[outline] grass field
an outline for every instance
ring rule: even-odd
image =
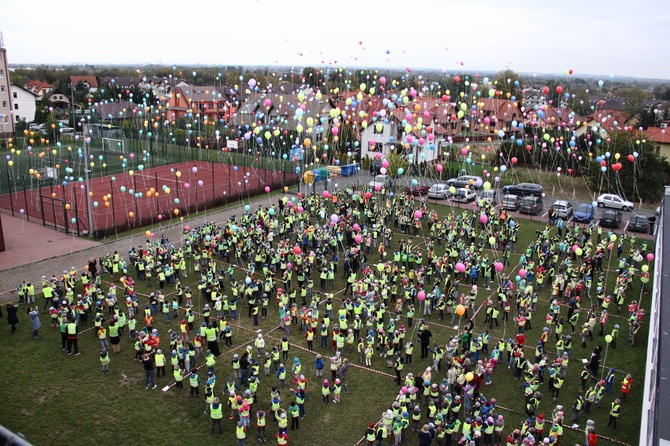
[[[186,389],[182,394],[173,388],[164,393],[159,389],[174,382],[171,376],[158,378],[157,390],[145,390],[143,366],[133,361],[134,351],[127,338],[123,339],[120,354],[112,354],[109,374],[101,375],[98,357],[99,344],[91,330],[80,335],[81,357],[69,357],[60,349],[60,337],[43,314],[41,334],[37,340],[30,340],[31,329],[24,307],[20,307],[19,333],[10,336],[6,325],[0,338],[0,347],[5,359],[0,362],[0,374],[7,382],[0,392],[4,406],[0,414],[0,423],[11,430],[23,433],[35,445],[50,444],[66,437],[69,444],[221,444],[221,438],[209,434],[209,418],[203,414],[204,400],[190,398]],[[321,401],[318,381],[314,376],[314,355],[304,350],[306,343],[298,328],[292,325],[290,358],[300,357],[308,382],[305,418],[299,431],[289,431],[291,445],[353,445],[361,438],[368,424],[379,420],[383,410],[389,408],[398,390],[383,359],[375,356],[372,371],[352,366],[348,381],[351,393],[342,395],[342,403],[325,405]],[[625,314],[613,314],[607,326],[607,332],[616,323],[622,326],[618,349],[608,349],[605,366],[617,369],[614,395],[605,395],[602,409],[593,408],[589,417],[596,421],[597,433],[604,436],[598,444],[616,444],[607,438],[616,438],[619,443],[634,445],[638,442],[646,348],[647,325],[643,324],[633,348],[626,341],[627,324]],[[523,387],[503,364],[494,372],[492,385],[483,388],[483,394],[497,399],[501,407],[496,411],[506,417],[505,435],[523,420]],[[557,402],[553,404],[546,383],[539,388],[544,395],[539,410],[549,416],[556,403],[565,407],[567,427],[571,408],[579,386],[580,358],[587,358],[597,344],[605,345],[604,338],[597,336],[583,348],[575,335],[567,379]],[[234,325],[234,349],[223,349],[216,367],[218,392],[232,372],[230,359],[255,337],[255,328],[241,305],[241,319]],[[620,394],[618,388],[626,372],[635,378],[628,401],[624,404],[617,431],[607,428],[609,403]],[[545,286],[533,323],[533,329],[527,332],[528,358],[542,331],[541,320],[548,311],[549,290]],[[457,332],[448,321],[437,321],[437,314],[427,317],[434,340],[443,345]],[[277,328],[276,304],[271,304],[268,318],[260,323],[268,345],[282,334]],[[535,230],[543,228],[545,223],[522,220],[517,252],[535,238]],[[270,386],[277,384],[276,376],[261,377],[258,406],[268,410]],[[416,348],[413,365],[405,367],[405,372],[422,373],[433,361],[419,359]],[[561,444],[572,444],[583,441],[583,432],[566,429]],[[517,333],[515,327],[502,325],[491,332],[493,338],[512,337]],[[233,424],[225,416],[223,444],[235,445]],[[606,263],[608,289],[612,288],[616,273],[616,259]],[[178,322],[165,323],[158,316],[156,325],[163,340],[169,327],[178,330]],[[345,284],[340,269],[335,286],[336,297],[340,297]],[[514,277],[519,255],[513,255],[511,264],[503,273]],[[484,313],[476,315],[476,334],[484,330]],[[637,280],[626,302],[640,297],[640,286]],[[156,290],[140,283],[136,290],[145,295]],[[408,445],[417,445],[416,433],[408,432]],[[282,407],[287,407],[291,397],[284,390]],[[481,304],[486,296],[481,285],[477,305]],[[358,358],[356,352],[345,355],[356,365]],[[193,285],[196,279],[190,274],[182,283]],[[442,216],[449,211],[445,206],[435,205]],[[194,304],[197,310],[203,306],[194,292]],[[421,246],[426,240],[415,236],[413,243]],[[255,435],[252,429],[247,444],[255,444]],[[377,263],[379,257],[373,253],[368,263]],[[579,420],[581,428],[588,417],[582,413]],[[316,349],[327,358],[333,351]],[[269,422],[268,435],[275,435],[273,425]],[[237,279],[243,279],[244,271],[237,271]],[[327,359],[324,377],[329,376]],[[441,254],[443,248],[436,248],[436,254]],[[200,356],[198,366],[205,362]],[[642,305],[648,308],[646,297]],[[553,341],[548,348],[553,353]]]

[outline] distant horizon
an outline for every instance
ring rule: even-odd
[[[263,68],[291,69],[300,71],[304,68],[327,69],[365,70],[392,71],[404,72],[407,68],[399,67],[386,67],[382,68],[362,65],[353,65],[326,67],[315,65],[306,65],[300,66],[276,64],[242,64],[232,63],[224,65],[213,65],[197,63],[192,64],[124,63],[76,63],[71,64],[53,63],[13,63],[9,62],[9,69],[36,69],[40,67],[67,68],[71,67],[80,68],[86,68],[87,66],[100,67],[137,68],[145,67],[158,68],[177,67],[177,69],[196,68],[208,68],[212,69],[224,67]],[[670,82],[670,78],[642,77],[630,75],[595,74],[587,73],[574,74],[566,76],[571,79],[596,79],[606,81],[629,80],[636,80],[662,82]],[[411,72],[441,72],[446,76],[457,75],[496,74],[506,69],[496,70],[491,69],[487,70],[464,69],[458,70],[445,70],[428,67],[414,67]],[[565,73],[547,72],[535,72],[531,73],[517,72],[510,69],[521,78],[539,77],[544,78],[551,77],[555,78],[566,77]],[[182,75],[181,79],[186,79]]]

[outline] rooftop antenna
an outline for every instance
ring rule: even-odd
[[[0,32],[0,48],[4,48],[4,41],[2,32]]]

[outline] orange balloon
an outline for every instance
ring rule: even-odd
[[[66,204],[65,207],[66,210],[70,210],[71,209],[71,205],[70,204]]]
[[[110,203],[107,201],[105,201],[105,207],[110,207]]]
[[[130,218],[134,218],[134,212],[129,212],[128,215]]]
[[[456,313],[459,317],[464,315],[465,313],[465,308],[463,305],[459,304],[456,308]]]
[[[174,209],[174,211],[173,211],[175,215],[179,215],[179,209]]]

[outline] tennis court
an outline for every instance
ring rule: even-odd
[[[189,214],[272,191],[297,183],[299,179],[296,174],[280,170],[263,168],[258,161],[246,167],[210,161],[188,161],[175,164],[146,168],[141,171],[126,170],[120,173],[90,179],[88,186],[85,181],[75,181],[30,189],[26,188],[0,196],[0,207],[22,215],[27,219],[37,221],[60,230],[77,234],[91,233],[96,239],[137,227],[178,219]],[[90,203],[93,227],[89,228],[87,211]]]

